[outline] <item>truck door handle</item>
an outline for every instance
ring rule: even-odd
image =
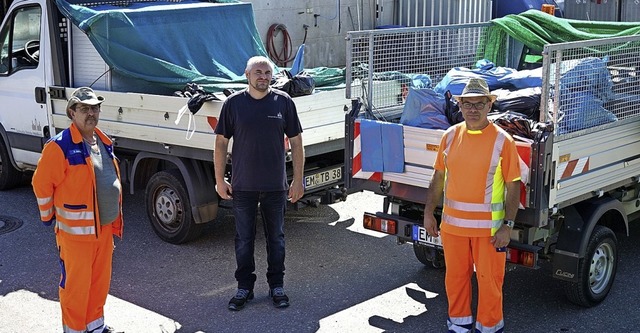
[[[46,89],[43,87],[36,87],[35,90],[35,99],[36,103],[41,104],[46,104]]]

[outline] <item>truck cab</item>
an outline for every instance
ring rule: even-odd
[[[0,162],[2,166],[0,170],[0,190],[14,187],[20,179],[20,172],[34,169],[37,164],[43,145],[50,136],[50,117],[47,106],[46,87],[54,83],[50,51],[50,30],[43,17],[47,12],[45,1],[15,1],[5,16],[0,31],[0,98],[3,102],[0,108]]]

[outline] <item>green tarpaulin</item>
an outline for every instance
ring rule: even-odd
[[[492,24],[488,31],[484,54],[479,56],[493,61],[498,65],[504,65],[501,53],[503,54],[507,35],[522,43],[533,52],[540,53],[546,44],[581,41],[605,38],[637,35],[640,34],[640,23],[623,22],[584,21],[559,18],[537,10],[530,10],[523,13],[510,15],[492,20]]]

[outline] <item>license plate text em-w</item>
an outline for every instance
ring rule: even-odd
[[[428,234],[425,228],[419,225],[413,225],[412,230],[412,237],[413,241],[421,244],[428,245],[432,247],[442,247],[441,238],[439,237],[433,237]]]

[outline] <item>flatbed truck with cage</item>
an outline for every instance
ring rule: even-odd
[[[147,214],[154,231],[163,241],[178,244],[197,238],[205,224],[216,219],[220,200],[215,190],[213,161],[214,131],[223,101],[215,100],[205,102],[190,122],[187,115],[178,123],[178,111],[187,105],[188,98],[158,93],[141,92],[116,87],[126,87],[127,79],[113,74],[86,34],[63,15],[54,0],[14,0],[5,15],[0,32],[0,169],[0,190],[7,190],[19,184],[24,175],[35,169],[45,142],[71,124],[66,115],[67,98],[76,87],[102,80],[104,88],[93,88],[106,99],[101,108],[99,127],[114,139],[115,152],[120,161],[123,184],[132,193],[136,190],[144,190]],[[302,126],[306,159],[304,174],[306,186],[305,195],[300,201],[315,205],[323,202],[330,203],[343,199],[343,124],[344,110],[350,103],[345,97],[344,88],[294,98]],[[252,10],[249,3],[207,3],[186,1],[170,4],[171,16],[194,6],[248,6]],[[69,1],[74,5],[96,6],[112,1]],[[167,41],[167,46],[184,45],[186,41]],[[287,172],[292,177],[292,165],[288,157]],[[180,33],[185,39],[191,34],[190,30]],[[143,88],[153,89],[148,82]],[[233,148],[230,144],[229,163]],[[228,162],[227,175],[232,171]],[[136,1],[126,1],[127,6]]]
[[[638,219],[640,207],[640,72],[640,35],[553,44],[546,44],[542,53],[542,78],[540,115],[531,140],[517,142],[523,173],[520,205],[507,254],[508,269],[522,266],[531,268],[550,267],[551,276],[561,281],[570,301],[588,308],[604,300],[612,287],[619,263],[618,240],[629,235],[630,222]],[[440,268],[444,266],[442,246],[439,239],[430,237],[422,226],[423,209],[437,151],[443,131],[402,125],[397,123],[403,107],[401,99],[388,98],[400,89],[402,83],[379,82],[376,70],[410,74],[427,73],[435,84],[453,67],[473,68],[487,31],[492,22],[477,24],[351,32],[347,36],[348,70],[348,94],[354,105],[345,120],[346,168],[348,193],[367,190],[384,196],[384,203],[378,212],[365,212],[363,218],[364,227],[397,237],[398,242],[412,245],[417,259],[425,265]],[[591,58],[606,60],[606,69],[610,77],[612,98],[602,105],[618,120],[572,128],[570,117],[595,117],[584,103],[584,94],[571,94],[562,89],[563,77],[580,61]],[[363,167],[370,151],[364,147],[367,142],[383,142],[385,131],[368,131],[366,139],[360,124],[373,120],[381,126],[398,126],[403,129],[399,145],[382,145],[381,150],[402,151],[403,171],[394,172]],[[522,44],[508,36],[501,54],[507,67],[518,68],[524,49]],[[580,74],[584,77],[596,76],[596,68],[587,66]],[[435,213],[438,220],[442,211],[439,207]],[[584,85],[577,90],[589,90]]]

